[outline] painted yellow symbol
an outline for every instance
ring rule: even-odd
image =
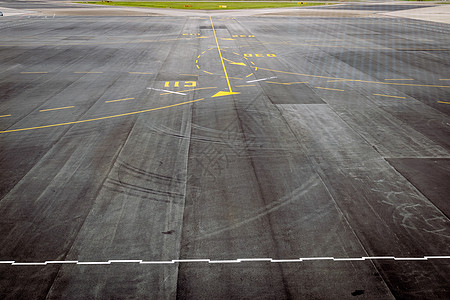
[[[256,36],[252,35],[232,35],[232,37],[238,38],[236,37],[243,38],[253,38]]]

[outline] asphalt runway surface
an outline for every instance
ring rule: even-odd
[[[450,294],[450,154],[450,25],[393,18],[261,17],[222,17],[212,14],[201,17],[67,17],[19,16],[0,19],[0,238],[0,297],[4,299],[118,299],[127,298],[234,299],[345,299],[354,298],[383,299],[429,299],[448,298]]]

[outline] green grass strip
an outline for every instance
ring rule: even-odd
[[[162,8],[185,9],[210,10],[246,9],[269,8],[292,7],[315,6],[320,5],[324,5],[325,3],[306,2],[302,1],[285,2],[276,1],[272,2],[246,2],[242,1],[236,2],[202,2],[177,2],[173,1],[157,2],[132,2],[112,1],[108,2],[97,1],[93,2],[77,2],[82,3],[117,6],[136,7]]]

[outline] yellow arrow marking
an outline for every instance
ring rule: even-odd
[[[246,66],[246,64],[245,63],[241,63],[235,62],[225,58],[222,58],[231,64],[238,65]]]
[[[237,94],[241,94],[238,92],[233,92],[221,91],[212,96],[213,97],[218,97],[232,95]]]
[[[240,94],[237,92],[233,92],[231,87],[229,79],[225,66],[224,61],[218,41],[214,26],[211,15],[210,17],[210,20],[212,27],[216,43],[218,51],[221,61],[225,76],[227,81],[228,89],[230,91],[226,92],[227,91],[221,91],[212,96],[213,97],[228,96],[226,95]]]

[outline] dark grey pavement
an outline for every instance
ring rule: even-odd
[[[216,17],[12,17],[0,20],[0,266],[0,297],[6,299],[118,299],[127,298],[234,299],[347,299],[352,298],[387,299],[395,298],[442,299],[450,296],[450,208],[449,203],[450,163],[450,29],[448,25],[392,18]]]

